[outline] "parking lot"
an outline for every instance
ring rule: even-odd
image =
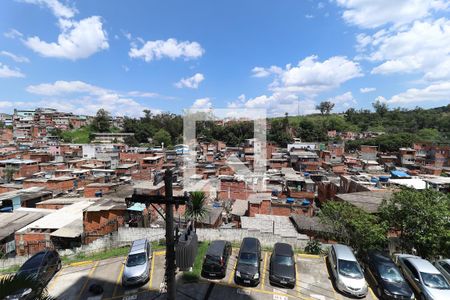
[[[295,289],[284,289],[271,286],[269,282],[268,275],[270,252],[263,252],[261,283],[256,287],[247,287],[237,286],[233,281],[236,256],[238,249],[234,249],[229,261],[226,277],[222,279],[212,280],[203,279],[198,283],[186,284],[182,282],[181,274],[177,274],[177,299],[268,299],[272,300],[293,299],[317,299],[321,300],[334,299],[348,299],[334,289],[329,277],[327,266],[323,257],[301,254],[296,255],[297,267],[297,281]],[[164,299],[164,295],[159,293],[164,273],[164,264],[165,260],[164,251],[154,252],[151,264],[152,269],[149,281],[141,287],[125,288],[121,287],[121,279],[125,257],[121,257],[98,261],[88,261],[65,266],[57,273],[48,286],[50,294],[58,299],[122,299],[126,300],[137,299]],[[103,294],[97,296],[89,292],[89,287],[96,282],[103,287]],[[371,290],[366,299],[376,299]]]

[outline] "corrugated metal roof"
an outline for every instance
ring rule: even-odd
[[[50,213],[50,211],[45,212],[40,210],[35,212],[25,211],[19,211],[15,211],[10,213],[0,213],[0,240],[12,234],[16,231]]]
[[[248,209],[248,200],[235,200],[235,201],[232,208],[231,214],[238,216],[244,216],[246,213]]]
[[[75,238],[80,236],[83,232],[83,223],[82,219],[78,219],[57,230],[50,234],[50,235],[54,237],[67,238]]]
[[[82,214],[83,210],[90,206],[93,202],[85,200],[87,201],[81,201],[68,206],[62,208],[26,226],[17,232],[25,232],[29,229],[58,229],[63,227],[71,223],[76,220],[82,220]]]

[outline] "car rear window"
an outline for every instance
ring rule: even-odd
[[[220,264],[220,259],[221,261],[220,257],[216,256],[207,255],[205,258],[205,263],[210,264]]]

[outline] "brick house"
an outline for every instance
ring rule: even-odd
[[[72,248],[81,244],[81,236],[83,232],[82,223],[82,216],[83,210],[92,204],[90,201],[81,201],[55,211],[28,225],[16,231],[15,237],[16,247],[16,251],[18,255],[32,255],[45,249],[60,248]]]
[[[105,195],[106,194],[116,191],[120,188],[120,184],[118,183],[102,183],[99,182],[95,183],[91,183],[85,186],[84,189],[84,197],[88,198],[92,198]]]
[[[75,178],[67,176],[61,176],[63,177],[45,178],[33,178],[24,180],[23,185],[24,188],[35,187],[37,186],[42,187],[48,190],[55,191],[73,191],[75,183]]]
[[[127,217],[127,207],[124,199],[106,199],[106,198],[99,201],[87,208],[83,212],[83,228],[84,238],[83,243],[87,244],[109,233],[117,231],[119,227],[125,224]]]

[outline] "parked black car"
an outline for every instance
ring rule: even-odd
[[[372,251],[367,254],[365,260],[366,268],[369,278],[376,286],[376,294],[381,299],[411,299],[414,295],[412,290],[391,258],[378,251]]]
[[[269,280],[272,285],[276,285],[289,288],[294,288],[296,283],[296,274],[294,254],[292,247],[288,244],[284,243],[275,243],[273,251],[270,259]]]
[[[24,263],[18,271],[15,276],[26,278],[32,280],[37,281],[40,289],[46,286],[56,272],[58,272],[61,268],[61,260],[58,253],[53,250],[45,250],[35,254]],[[41,291],[29,289],[18,290],[14,295],[10,295],[5,298],[8,300],[12,300],[35,299],[35,294]]]
[[[211,242],[206,253],[205,257],[203,262],[201,276],[207,278],[225,278],[226,274],[227,263],[232,251],[231,243],[227,241],[220,240],[216,240]]]
[[[260,271],[261,257],[261,248],[259,240],[255,238],[247,237],[243,239],[237,259],[237,263],[236,268],[234,279],[237,284],[255,286],[259,284],[261,275]]]

